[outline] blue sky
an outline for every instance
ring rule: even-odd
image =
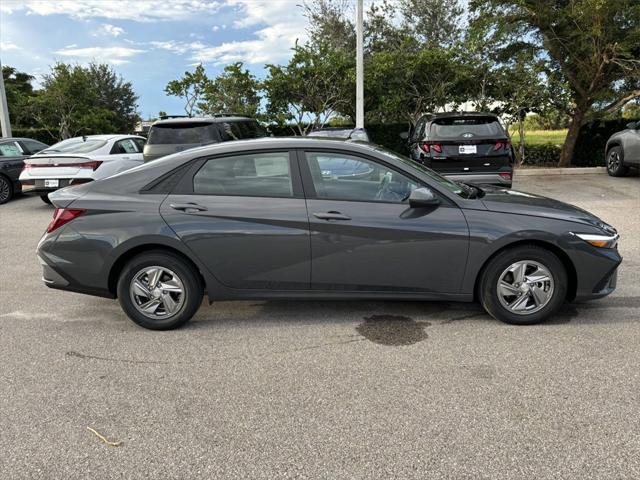
[[[296,39],[304,40],[306,36],[306,20],[300,7],[301,0],[24,0],[0,0],[0,59],[3,65],[9,65],[37,76],[46,73],[56,61],[87,63],[93,60],[110,63],[126,79],[132,82],[139,99],[139,110],[143,118],[156,115],[159,110],[182,114],[182,101],[173,97],[168,97],[162,92],[166,83],[202,62],[210,76],[215,76],[226,64],[242,60],[259,78],[264,74],[264,63],[284,63],[289,58]]]

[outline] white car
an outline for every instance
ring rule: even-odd
[[[48,196],[50,192],[67,186],[80,184],[108,177],[143,164],[143,149],[146,140],[142,137],[130,135],[90,135],[67,139],[51,146],[24,160],[24,168],[19,178],[24,193],[38,194],[46,203],[50,203]]]

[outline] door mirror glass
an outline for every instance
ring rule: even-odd
[[[409,137],[409,133],[407,132],[401,132],[399,135],[402,140],[407,140]]]
[[[640,122],[631,122],[626,125],[626,128],[634,130],[634,129],[638,129],[639,126],[640,128]]]
[[[440,204],[440,201],[430,188],[422,187],[416,189],[412,191],[409,197],[409,203],[411,208],[417,208],[435,206]]]

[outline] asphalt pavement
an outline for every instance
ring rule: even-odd
[[[34,249],[53,212],[38,198],[23,197],[0,207],[0,479],[222,478],[253,479],[303,478],[316,479],[570,479],[640,479],[640,177],[614,179],[604,175],[558,175],[516,178],[516,189],[547,195],[586,208],[619,229],[623,259],[616,293],[602,300],[567,306],[548,323],[523,328],[496,322],[474,304],[402,302],[324,302],[250,301],[203,304],[195,320],[179,331],[155,332],[139,328],[125,317],[116,301],[51,290],[43,285]],[[88,427],[118,445],[109,445]]]

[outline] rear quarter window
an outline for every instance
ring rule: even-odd
[[[505,136],[504,130],[500,124],[496,119],[488,118],[447,118],[434,120],[431,126],[431,136],[439,138],[452,138]]]

